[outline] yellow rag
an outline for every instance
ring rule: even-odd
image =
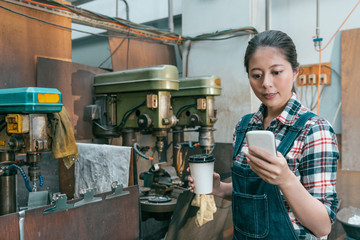
[[[54,158],[63,158],[64,164],[68,170],[72,166],[78,158],[78,150],[75,139],[73,128],[71,123],[70,118],[64,106],[63,106],[61,112],[57,113],[53,113],[51,116],[51,123],[52,127],[51,131],[52,139],[52,154]]]
[[[212,220],[213,220],[213,215],[217,210],[214,199],[214,195],[196,194],[191,204],[192,206],[196,206],[201,208],[197,212],[195,221],[197,226],[200,227],[204,224]]]

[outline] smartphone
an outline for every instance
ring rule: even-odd
[[[275,136],[273,132],[265,130],[251,130],[253,131],[248,131],[246,134],[246,138],[248,146],[255,147],[256,147],[265,151],[275,156],[276,156],[276,149]]]

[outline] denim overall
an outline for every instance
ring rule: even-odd
[[[236,139],[233,156],[234,162],[232,172],[233,191],[232,196],[233,219],[234,231],[233,239],[244,239],[248,240],[253,239],[266,239],[295,240],[299,239],[293,227],[284,204],[284,200],[278,187],[264,181],[251,170],[248,165],[244,166],[239,165],[235,161],[236,156],[240,153],[249,122],[253,114],[249,114],[245,116],[236,130]],[[307,120],[316,114],[309,112],[302,115],[294,124],[281,142],[277,149],[284,157],[288,153],[294,141],[302,129]]]

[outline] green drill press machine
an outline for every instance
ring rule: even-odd
[[[195,129],[199,133],[198,142],[197,144],[201,147],[203,153],[211,153],[215,146],[213,134],[214,130],[213,126],[217,120],[216,116],[215,101],[215,96],[219,96],[221,93],[221,79],[217,76],[212,75],[210,76],[206,76],[192,77],[180,79],[179,91],[173,91],[171,104],[178,121],[173,131],[173,146],[174,162],[173,162],[178,174],[181,175],[185,167],[182,150],[184,145],[190,148],[194,148],[194,144],[184,142],[184,134],[185,128]]]

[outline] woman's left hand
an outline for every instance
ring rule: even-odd
[[[287,179],[291,176],[292,172],[289,168],[286,160],[280,152],[277,152],[277,156],[273,156],[273,155],[267,152],[255,147],[249,147],[249,152],[244,152],[245,156],[247,157],[248,163],[251,169],[260,177],[265,181],[271,184],[279,186],[288,182]]]

